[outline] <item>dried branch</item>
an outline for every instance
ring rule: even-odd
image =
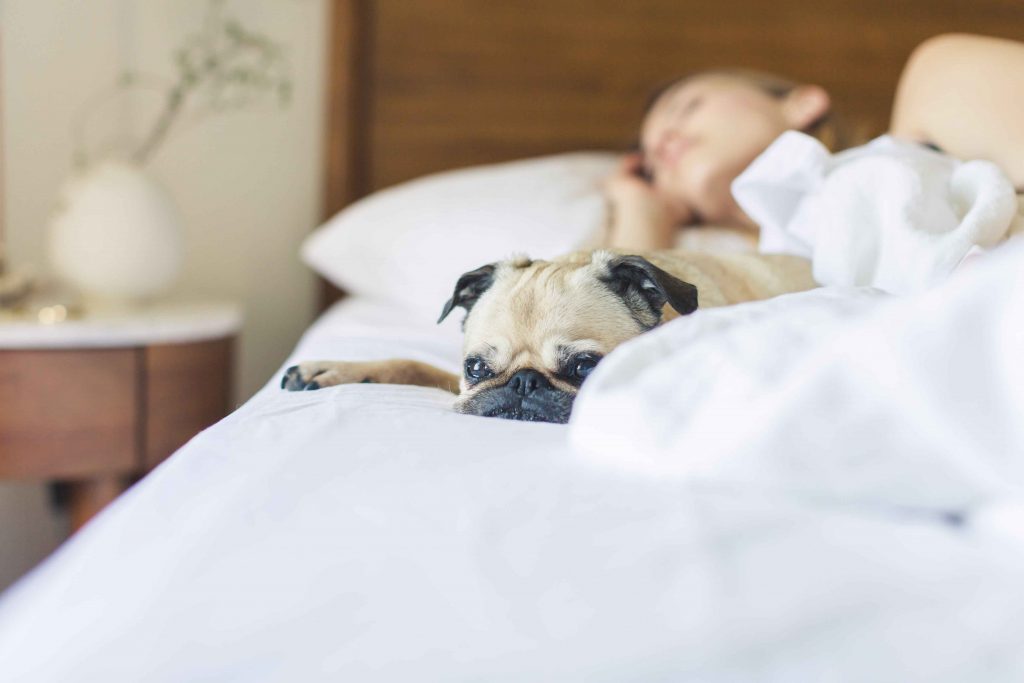
[[[291,82],[284,48],[266,36],[248,30],[236,19],[225,15],[222,0],[209,0],[207,19],[201,31],[186,38],[181,47],[174,52],[175,78],[155,87],[152,78],[142,78],[133,73],[124,74],[112,88],[91,99],[83,115],[78,118],[73,130],[76,140],[76,163],[81,164],[89,161],[85,150],[84,131],[89,115],[95,111],[97,106],[113,97],[142,89],[158,88],[163,94],[163,105],[147,132],[129,153],[131,159],[141,165],[149,161],[180,123],[188,110],[194,122],[216,114],[250,107],[262,101],[273,100],[280,106],[287,105],[291,97]]]

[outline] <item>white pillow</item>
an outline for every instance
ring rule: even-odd
[[[424,177],[370,195],[337,214],[305,240],[300,251],[304,262],[332,283],[350,293],[403,305],[419,318],[436,319],[462,273],[521,252],[535,258],[547,258],[578,249],[597,237],[607,215],[600,182],[614,169],[618,157],[611,153],[580,152],[464,169]]]

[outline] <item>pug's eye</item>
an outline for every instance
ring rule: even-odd
[[[482,358],[471,357],[466,359],[464,366],[465,375],[469,380],[478,381],[492,377],[493,373]]]
[[[592,356],[582,356],[576,358],[572,366],[571,375],[574,379],[581,381],[587,378],[600,359]]]

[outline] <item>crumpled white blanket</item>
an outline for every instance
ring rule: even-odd
[[[821,289],[738,306],[700,310],[629,342],[604,359],[578,395],[570,424],[571,441],[584,458],[662,478],[678,478],[731,489],[781,492],[841,506],[967,516],[1001,534],[1008,530],[1024,545],[1024,240],[1016,238],[975,266],[955,273],[944,285],[922,295],[894,299],[869,289]]]
[[[873,286],[892,293],[903,294],[925,290],[944,280],[966,257],[992,247],[1024,226],[1013,184],[995,164],[980,160],[962,162],[914,143],[883,135],[866,145],[832,155],[819,141],[803,133],[791,131],[784,133],[735,180],[731,189],[738,204],[761,227],[760,251],[768,253],[792,253],[812,259],[816,281],[824,285]]]

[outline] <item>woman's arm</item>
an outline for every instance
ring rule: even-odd
[[[924,42],[913,52],[902,74],[896,95],[891,130],[894,135],[912,140],[933,143],[953,156],[964,159],[987,159],[999,165],[1017,187],[1024,187],[1024,44],[1009,40],[964,34],[950,34],[934,37]]]
[[[630,154],[624,158],[618,170],[605,181],[605,194],[609,204],[610,220],[602,247],[632,251],[646,251],[671,248],[674,244],[678,227],[665,202],[657,195],[652,186],[637,174],[640,158],[638,154]]]

